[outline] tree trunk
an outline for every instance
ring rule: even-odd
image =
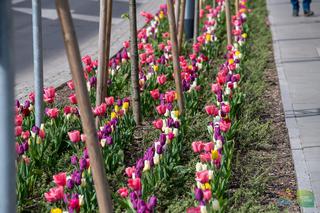
[[[133,109],[134,119],[137,125],[140,125],[142,120],[141,113],[140,96],[139,75],[139,63],[137,43],[137,31],[136,10],[136,0],[129,0],[129,8],[130,30],[130,44],[131,66],[131,71],[132,91],[132,95],[131,93],[132,101],[132,105]]]
[[[174,4],[175,14],[175,19],[176,27],[176,31],[178,31],[179,15],[180,17],[179,13],[180,15],[180,1],[182,0],[175,0],[175,6]]]
[[[102,155],[98,142],[98,137],[96,131],[95,125],[88,93],[84,77],[80,54],[76,36],[74,29],[69,6],[68,0],[56,0],[56,6],[63,34],[64,41],[70,68],[75,86],[76,97],[78,101],[80,114],[83,130],[87,138],[86,142],[86,146],[88,150],[90,162],[90,166],[92,170],[92,174],[98,202],[99,212],[106,213],[112,212],[112,204],[110,191],[106,176]]]
[[[96,107],[102,104],[107,94],[108,67],[110,47],[111,23],[112,25],[112,0],[100,0],[100,13],[99,30],[98,65],[97,81],[96,100]],[[99,122],[99,116],[96,119],[96,125],[98,128]]]
[[[235,14],[237,14],[239,10],[239,0],[235,0]]]
[[[194,20],[194,31],[193,40],[193,44],[196,44],[197,43],[197,39],[199,30],[199,12],[200,4],[201,0],[193,0],[195,1],[195,5]]]
[[[180,113],[183,114],[184,112],[184,98],[181,85],[181,78],[180,71],[179,58],[177,44],[176,30],[174,13],[173,4],[173,0],[167,0],[168,15],[169,21],[170,36],[171,40],[172,48],[173,66],[174,70],[174,77],[178,102],[179,108]]]
[[[232,43],[231,28],[230,12],[229,1],[230,0],[225,0],[225,7],[226,23],[227,39],[228,46],[229,45],[233,44]]]
[[[181,48],[183,40],[184,26],[185,10],[186,0],[180,0],[180,10],[179,14],[178,31],[178,55],[180,54],[181,50]]]

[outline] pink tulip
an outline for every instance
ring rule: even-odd
[[[82,57],[82,62],[86,65],[91,65],[92,61],[90,56],[86,55]]]
[[[127,188],[125,187],[123,187],[119,189],[118,192],[120,196],[124,198],[128,197],[128,195],[129,193]]]
[[[231,125],[231,121],[227,120],[222,120],[222,122],[221,120],[219,124],[221,131],[226,132],[230,129]]]
[[[230,105],[228,104],[222,104],[221,109],[222,112],[226,113],[226,114],[230,112]]]
[[[167,79],[166,80],[166,75],[162,74],[161,75],[157,77],[157,82],[161,85],[165,84]]]
[[[85,134],[81,134],[81,141],[84,142],[86,141],[86,135]]]
[[[44,101],[47,103],[52,103],[54,102],[55,94],[55,89],[54,87],[50,87],[45,89],[44,90]]]
[[[15,125],[17,126],[21,126],[23,122],[23,116],[20,114],[19,114],[15,116]]]
[[[154,100],[155,100],[159,99],[160,95],[159,89],[157,89],[150,91],[150,94]]]
[[[50,109],[46,109],[46,115],[53,119],[57,118],[59,113],[59,112],[58,108],[54,108]]]
[[[81,140],[80,131],[76,130],[73,131],[69,132],[68,131],[68,135],[71,142],[76,143],[80,141]]]
[[[35,101],[35,94],[36,93],[32,92],[31,93],[30,92],[28,96],[30,101],[32,103],[36,102]]]
[[[54,183],[58,186],[65,186],[66,184],[66,173],[64,172],[60,172],[62,173],[59,173],[55,175],[53,175],[53,179]]]
[[[29,139],[30,135],[30,131],[28,129],[27,131],[23,131],[21,135],[21,137],[25,140]]]
[[[16,137],[21,135],[23,130],[22,126],[16,126],[15,129],[15,135]]]
[[[112,106],[114,103],[114,97],[112,96],[108,97],[107,98],[106,96],[105,101],[107,105],[108,106]]]
[[[128,41],[124,41],[123,43],[123,47],[127,49],[129,48],[130,44],[130,42]]]
[[[172,103],[175,99],[175,91],[169,91],[165,93],[165,99],[167,103]]]
[[[60,186],[52,188],[49,190],[49,192],[44,193],[44,196],[47,202],[55,202],[63,199],[64,195],[64,190],[63,186]]]
[[[166,113],[167,107],[164,105],[162,104],[156,107],[157,112],[161,115],[164,115]]]
[[[168,138],[171,142],[175,137],[175,136],[173,132],[169,132],[168,134]]]
[[[71,80],[67,82],[67,86],[72,90],[76,89],[75,88],[74,84],[72,80]]]
[[[68,205],[69,209],[76,210],[71,212],[79,212],[80,210],[80,206],[79,199],[76,197],[73,198],[69,200],[69,204]]]
[[[137,172],[136,171],[135,167],[134,166],[132,167],[127,167],[125,170],[126,175],[130,178],[132,177],[133,173]]]
[[[94,115],[98,116],[102,116],[106,113],[107,105],[108,104],[102,103],[101,105],[96,107],[94,110]]]
[[[210,143],[205,143],[204,146],[204,150],[207,152],[211,152],[212,149],[213,151],[214,147],[214,143],[212,142],[208,142]]]
[[[204,147],[204,145],[202,141],[196,141],[192,143],[192,148],[195,153],[197,153],[201,152]]]
[[[214,105],[207,105],[209,106],[205,106],[205,110],[208,115],[211,115],[216,116],[220,113],[219,112],[218,108]]]
[[[203,199],[207,201],[209,201],[212,197],[212,195],[211,190],[204,190],[203,193]]]
[[[200,171],[196,172],[196,181],[201,182],[203,184],[208,182],[209,180],[209,174],[208,170],[203,170],[205,171]]]
[[[201,153],[199,157],[200,157],[200,161],[203,162],[210,162],[212,160],[212,156],[211,153]]]
[[[200,206],[196,207],[191,207],[186,210],[186,213],[201,213],[201,211]]]
[[[153,125],[156,129],[160,129],[161,130],[163,126],[163,122],[162,119],[158,119],[158,120],[153,121]]]

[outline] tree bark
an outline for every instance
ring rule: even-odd
[[[100,106],[107,94],[108,67],[110,47],[111,26],[112,22],[112,0],[100,0],[100,16],[99,27],[98,62],[97,84],[96,97],[96,106]],[[96,125],[98,128],[99,120],[99,116],[96,119]]]
[[[179,14],[178,31],[178,55],[180,54],[183,40],[184,29],[184,25],[185,11],[186,0],[180,0],[180,10]]]
[[[176,34],[176,30],[174,13],[173,4],[173,0],[167,0],[168,16],[169,20],[170,40],[171,38],[172,50],[173,63],[174,73],[174,77],[178,102],[179,110],[182,115],[184,112],[184,98],[181,85],[181,80],[180,69],[177,40]]]
[[[132,99],[132,105],[133,109],[134,119],[137,125],[140,125],[142,120],[141,111],[140,95],[139,76],[139,63],[137,43],[137,31],[136,10],[136,0],[129,0],[129,8],[130,30],[130,44],[131,66],[131,71],[132,93],[131,95]]]
[[[106,213],[112,212],[112,204],[110,191],[106,176],[100,148],[98,145],[98,139],[94,122],[94,120],[88,93],[84,77],[80,54],[76,36],[74,29],[69,6],[68,0],[56,0],[56,6],[63,34],[64,41],[68,59],[75,87],[76,97],[77,97],[83,130],[87,138],[86,143],[89,155],[91,169],[99,207],[99,212]]]

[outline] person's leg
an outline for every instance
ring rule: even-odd
[[[313,14],[314,13],[310,10],[310,6],[311,0],[303,0],[303,6],[304,14],[307,16],[312,16]]]
[[[298,16],[299,12],[299,1],[297,0],[291,0],[291,2],[293,10],[293,16]]]

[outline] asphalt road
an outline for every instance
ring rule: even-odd
[[[32,43],[32,27],[31,0],[12,0],[14,43],[14,64],[16,72],[16,96],[21,98],[33,89],[33,66]],[[62,72],[69,72],[68,68],[60,26],[55,7],[55,0],[42,0],[42,25],[44,66],[45,86],[51,85],[56,86],[68,80],[71,74],[66,75]],[[82,55],[87,54],[96,54],[97,50],[97,43],[99,12],[99,0],[69,0],[76,32]],[[121,20],[121,15],[128,12],[128,0],[113,0],[113,13],[112,40],[121,42],[122,37],[129,34],[128,30],[127,21]],[[137,0],[137,6],[138,12],[142,10],[150,11],[152,9],[157,9],[160,3],[165,2],[162,0]],[[143,22],[141,17],[138,21]],[[121,38],[117,38],[121,33]]]

